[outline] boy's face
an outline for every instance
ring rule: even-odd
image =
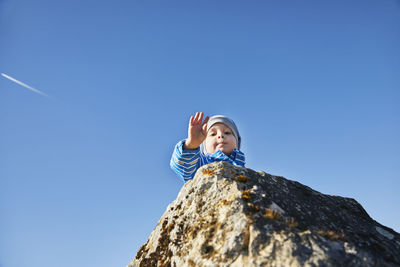
[[[237,146],[236,138],[229,127],[222,123],[216,123],[208,130],[207,135],[205,141],[205,148],[208,153],[214,153],[218,150],[221,150],[225,155],[229,156],[232,152]]]

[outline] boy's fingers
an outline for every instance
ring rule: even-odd
[[[204,134],[206,134],[207,128],[207,124],[209,120],[209,116],[206,116],[206,117],[203,123],[202,127]]]
[[[208,116],[207,115],[203,123],[203,124],[207,124],[210,117]]]
[[[199,115],[199,114],[197,111],[194,118],[194,123],[196,123],[198,119]]]
[[[200,112],[199,121],[199,123],[201,123],[203,119],[203,112]]]
[[[203,133],[206,133],[207,129],[207,123],[205,123],[202,127]]]
[[[191,116],[189,122],[190,125],[194,124],[193,123],[193,116]]]

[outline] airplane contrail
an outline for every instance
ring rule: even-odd
[[[3,73],[1,73],[2,76],[22,86],[34,92],[44,96],[46,97],[50,97],[48,95],[44,93],[39,90],[32,87],[20,81],[16,80],[16,79],[9,76]]]

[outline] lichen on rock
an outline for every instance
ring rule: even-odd
[[[129,263],[128,267],[137,266],[400,266],[400,235],[391,229],[382,225],[370,218],[362,206],[353,199],[336,196],[325,195],[297,182],[280,177],[223,162],[216,162],[200,167],[193,180],[186,182],[175,200],[168,207],[146,242],[139,250],[135,258]]]

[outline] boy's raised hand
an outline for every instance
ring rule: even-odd
[[[197,149],[200,145],[205,139],[207,134],[207,123],[209,119],[207,115],[203,122],[203,112],[196,112],[195,117],[191,116],[190,118],[188,130],[188,137],[186,141],[185,142],[185,148],[188,149]]]

